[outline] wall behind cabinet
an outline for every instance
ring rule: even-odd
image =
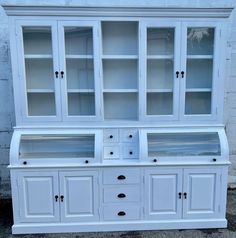
[[[10,189],[9,170],[5,168],[9,163],[9,148],[12,131],[12,127],[15,125],[14,104],[13,100],[12,79],[10,60],[9,43],[8,20],[1,6],[0,8],[0,197],[10,197]],[[230,152],[230,159],[232,163],[230,169],[229,184],[236,187],[236,66],[236,10],[234,10],[231,16],[231,26],[229,27],[228,52],[226,61],[227,67],[227,74],[225,96],[225,106],[224,110],[226,129],[229,142]],[[173,7],[236,7],[235,0],[226,0],[222,1],[216,0],[194,1],[190,0],[167,0],[163,1],[147,0],[112,0],[99,0],[99,6],[109,6],[113,5],[132,6],[138,6]],[[42,5],[75,5],[79,2],[75,0],[40,0],[36,1],[22,0],[0,0],[0,4],[22,4],[30,5],[35,4]],[[98,4],[98,0],[80,0],[80,6],[89,6]]]

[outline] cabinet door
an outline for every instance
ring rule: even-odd
[[[60,21],[58,25],[60,52],[60,69],[63,73],[63,77],[61,81],[63,102],[62,107],[64,120],[97,120],[98,114],[98,109],[101,105],[100,100],[99,88],[101,85],[99,81],[99,64],[98,47],[99,43],[98,36],[98,23],[93,21]]]
[[[196,118],[198,120],[214,120],[218,112],[220,112],[220,108],[217,109],[217,101],[218,97],[221,97],[223,103],[223,93],[216,95],[217,91],[222,91],[222,85],[219,79],[220,71],[220,63],[215,59],[219,59],[219,49],[223,48],[220,42],[221,39],[219,25],[216,23],[207,22],[201,23],[194,23],[183,23],[182,28],[182,33],[181,72],[184,74],[180,74],[182,78],[181,83],[181,95],[180,99],[181,105],[181,115],[182,119]]]
[[[23,172],[19,173],[18,179],[20,212],[20,220],[23,222],[57,222],[60,220],[59,213],[59,200],[56,200],[54,196],[59,195],[58,186],[58,172],[46,171],[48,172]]]
[[[24,120],[31,121],[57,121],[61,119],[60,92],[60,80],[58,60],[58,54],[57,25],[56,21],[17,21],[17,42],[20,79],[18,81],[19,85],[14,85],[19,92],[17,100],[25,101],[21,103]]]
[[[186,193],[183,198],[183,218],[213,218],[217,217],[220,213],[219,201],[220,199],[220,183],[221,169],[208,169],[203,168],[199,169],[184,169],[184,178],[183,193]]]
[[[176,119],[178,115],[179,93],[179,82],[180,74],[179,70],[180,66],[180,23],[160,23],[154,22],[144,22],[141,27],[142,35],[141,42],[145,42],[142,45],[141,58],[141,79],[140,83],[142,89],[140,102],[144,102],[143,112],[142,113],[147,120],[158,119]]]
[[[78,221],[80,222],[89,221],[93,221],[98,220],[98,200],[99,202],[98,193],[98,173],[95,171],[78,171],[74,172],[62,172],[59,174],[60,178],[60,194],[65,197],[61,203],[61,222],[74,222]]]
[[[153,169],[151,170],[146,170],[145,176],[146,184],[145,202],[146,206],[145,212],[148,219],[174,219],[181,218],[182,212],[182,199],[180,194],[182,190],[182,169]]]

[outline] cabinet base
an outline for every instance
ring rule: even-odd
[[[100,223],[102,222],[86,223],[59,223],[55,224],[51,223],[51,224],[47,223],[33,224],[16,224],[12,226],[12,233],[15,234],[45,233],[81,232],[94,232],[117,231],[140,230],[157,230],[180,229],[195,229],[218,228],[227,228],[227,219],[210,219],[204,220],[200,220],[186,220],[156,221],[135,221],[129,222],[131,221],[121,222],[106,222]]]

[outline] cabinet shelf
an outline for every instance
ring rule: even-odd
[[[83,55],[71,54],[67,54],[66,57],[66,59],[93,59],[93,55]]]
[[[94,89],[68,89],[67,92],[70,93],[94,93],[95,92]]]
[[[102,59],[112,59],[110,60],[115,59],[122,59],[120,60],[125,59],[138,59],[138,55],[102,55]]]
[[[51,59],[54,57],[50,54],[25,54],[24,57],[26,59]]]
[[[173,92],[173,89],[147,89],[147,91],[146,89],[147,93],[168,93]]]
[[[172,59],[175,57],[172,55],[147,55],[147,59]]]
[[[188,88],[187,87],[186,92],[210,92],[213,90],[210,88]]]
[[[106,93],[136,93],[139,91],[136,89],[103,89],[103,92]]]
[[[56,92],[52,89],[27,89],[27,93],[53,93]]]
[[[187,59],[213,59],[213,55],[187,55]]]

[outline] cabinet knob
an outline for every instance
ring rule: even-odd
[[[153,162],[156,163],[157,161],[157,159],[153,159]]]
[[[85,160],[85,163],[88,164],[90,162],[87,160]]]
[[[182,195],[184,195],[184,199],[187,199],[187,193],[186,192]]]
[[[55,201],[57,202],[59,197],[57,194],[55,197]]]
[[[110,154],[111,155],[115,154],[111,151]]]
[[[181,77],[184,78],[184,71],[181,71]]]
[[[64,76],[64,71],[61,71],[61,78],[65,77]]]
[[[120,213],[119,211],[117,215],[120,216],[125,216],[127,214],[123,211],[120,211]]]
[[[23,161],[23,165],[27,165],[27,161]]]
[[[123,193],[121,193],[116,196],[119,198],[125,198],[127,196]]]
[[[55,75],[57,79],[58,78],[59,72],[57,71],[55,71]]]
[[[119,180],[125,180],[127,178],[123,175],[120,175],[116,178]]]
[[[176,71],[176,78],[180,77],[179,76],[179,71]]]
[[[112,139],[113,137],[113,135],[110,135],[109,138]]]
[[[130,138],[134,137],[130,134],[129,137]]]
[[[60,197],[61,202],[65,201],[64,200],[64,196],[62,194]]]
[[[134,153],[131,151],[128,153],[131,155]]]
[[[213,158],[212,161],[215,162],[218,160],[215,158]]]

